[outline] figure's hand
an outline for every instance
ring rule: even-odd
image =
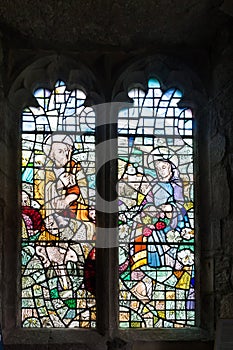
[[[94,223],[96,219],[96,213],[95,208],[90,208],[89,211],[89,216],[92,220]]]
[[[161,209],[162,211],[160,215],[161,218],[164,218],[165,216],[170,219],[171,217],[172,219],[172,212],[173,210],[171,205],[169,204],[165,204],[161,206]]]
[[[56,210],[60,211],[66,208],[69,204],[66,200],[65,198],[56,198],[54,201],[54,206]]]
[[[59,179],[65,187],[70,187],[76,185],[76,181],[75,176],[74,174],[70,174],[70,173],[65,172],[60,175]]]

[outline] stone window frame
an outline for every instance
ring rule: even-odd
[[[160,80],[162,89],[167,89],[175,84],[184,94],[180,105],[192,108],[195,119],[196,125],[194,138],[196,142],[195,147],[196,202],[197,228],[197,267],[199,271],[199,277],[198,286],[205,280],[205,287],[197,289],[197,327],[181,329],[118,329],[118,292],[116,286],[118,285],[117,248],[103,248],[98,250],[97,255],[98,266],[97,277],[97,297],[97,329],[24,329],[19,327],[20,313],[19,301],[20,293],[20,256],[20,235],[16,233],[21,231],[20,211],[16,207],[20,208],[20,176],[19,172],[21,159],[20,126],[21,112],[26,105],[35,103],[32,94],[36,88],[45,87],[52,89],[58,79],[64,80],[70,88],[84,88],[87,95],[88,105],[94,105],[106,102],[102,87],[96,77],[99,75],[75,60],[62,55],[47,55],[35,61],[24,69],[12,84],[4,110],[6,116],[4,120],[5,134],[5,144],[3,168],[6,174],[11,174],[3,180],[3,193],[4,201],[0,203],[0,214],[2,218],[3,239],[0,243],[3,253],[1,257],[2,268],[2,323],[4,343],[12,346],[18,344],[24,345],[25,349],[35,349],[35,344],[49,344],[49,348],[56,348],[57,344],[63,344],[62,350],[68,349],[71,344],[79,344],[79,348],[97,349],[112,348],[130,348],[132,342],[139,341],[152,342],[175,341],[208,341],[213,339],[214,325],[213,308],[213,264],[208,248],[211,237],[210,226],[206,221],[210,203],[208,187],[209,180],[208,165],[208,111],[204,108],[207,104],[207,98],[201,81],[195,73],[185,64],[174,57],[163,55],[154,55],[146,58],[136,59],[121,70],[112,89],[112,102],[130,102],[127,94],[129,87],[146,86],[148,79],[153,76]],[[104,139],[106,130],[100,130],[100,138]],[[102,287],[105,293],[102,297]],[[108,263],[109,269],[104,268]],[[206,282],[206,275],[210,277]],[[202,237],[201,232],[206,232]],[[13,187],[18,191],[12,191]],[[114,217],[109,220],[115,221]],[[115,131],[111,130],[113,136]]]

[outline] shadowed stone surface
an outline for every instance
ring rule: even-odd
[[[7,31],[9,36],[19,33],[32,42],[39,39],[44,45],[55,46],[60,44],[70,47],[78,45],[87,47],[91,45],[124,46],[135,47],[143,45],[153,45],[158,46],[162,44],[177,45],[186,45],[205,44],[206,40],[210,40],[212,36],[216,34],[216,25],[220,28],[225,16],[222,11],[220,16],[218,12],[220,0],[205,0],[201,1],[191,0],[181,0],[177,2],[173,0],[148,0],[144,2],[137,0],[121,0],[117,1],[99,0],[72,1],[48,0],[42,3],[38,0],[14,0],[6,1],[0,0],[0,28]]]

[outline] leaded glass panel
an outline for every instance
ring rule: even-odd
[[[118,172],[119,180],[118,190],[119,196],[119,273],[120,277],[119,284],[120,289],[119,300],[120,305],[119,320],[120,327],[126,328],[130,327],[135,328],[155,327],[176,328],[195,326],[195,300],[194,227],[193,160],[193,118],[191,109],[178,107],[183,94],[175,87],[163,92],[157,79],[149,79],[147,92],[139,88],[129,90],[129,96],[133,101],[133,107],[121,110],[118,117],[118,159],[119,168]]]
[[[22,115],[22,280],[22,327],[95,327],[96,319],[95,292],[95,146],[95,115],[93,109],[83,106],[87,95],[79,89],[68,90],[64,82],[58,81],[52,91],[44,88],[37,89],[34,93],[38,106],[24,108]]]

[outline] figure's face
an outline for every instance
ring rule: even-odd
[[[53,159],[56,166],[57,167],[63,167],[67,164],[70,159],[71,153],[71,151],[67,145],[62,143],[54,143],[52,144],[51,153],[52,159]]]
[[[30,200],[29,195],[25,192],[23,190],[22,195],[22,206],[30,206]]]
[[[91,208],[89,211],[89,216],[93,221],[94,223],[96,219],[96,212],[94,208]]]
[[[59,230],[57,224],[52,215],[48,216],[44,219],[44,221],[45,225],[48,232],[56,236],[57,234],[58,236]]]
[[[167,181],[171,178],[172,174],[171,164],[165,161],[156,161],[155,164],[156,171],[159,179],[162,181]]]

